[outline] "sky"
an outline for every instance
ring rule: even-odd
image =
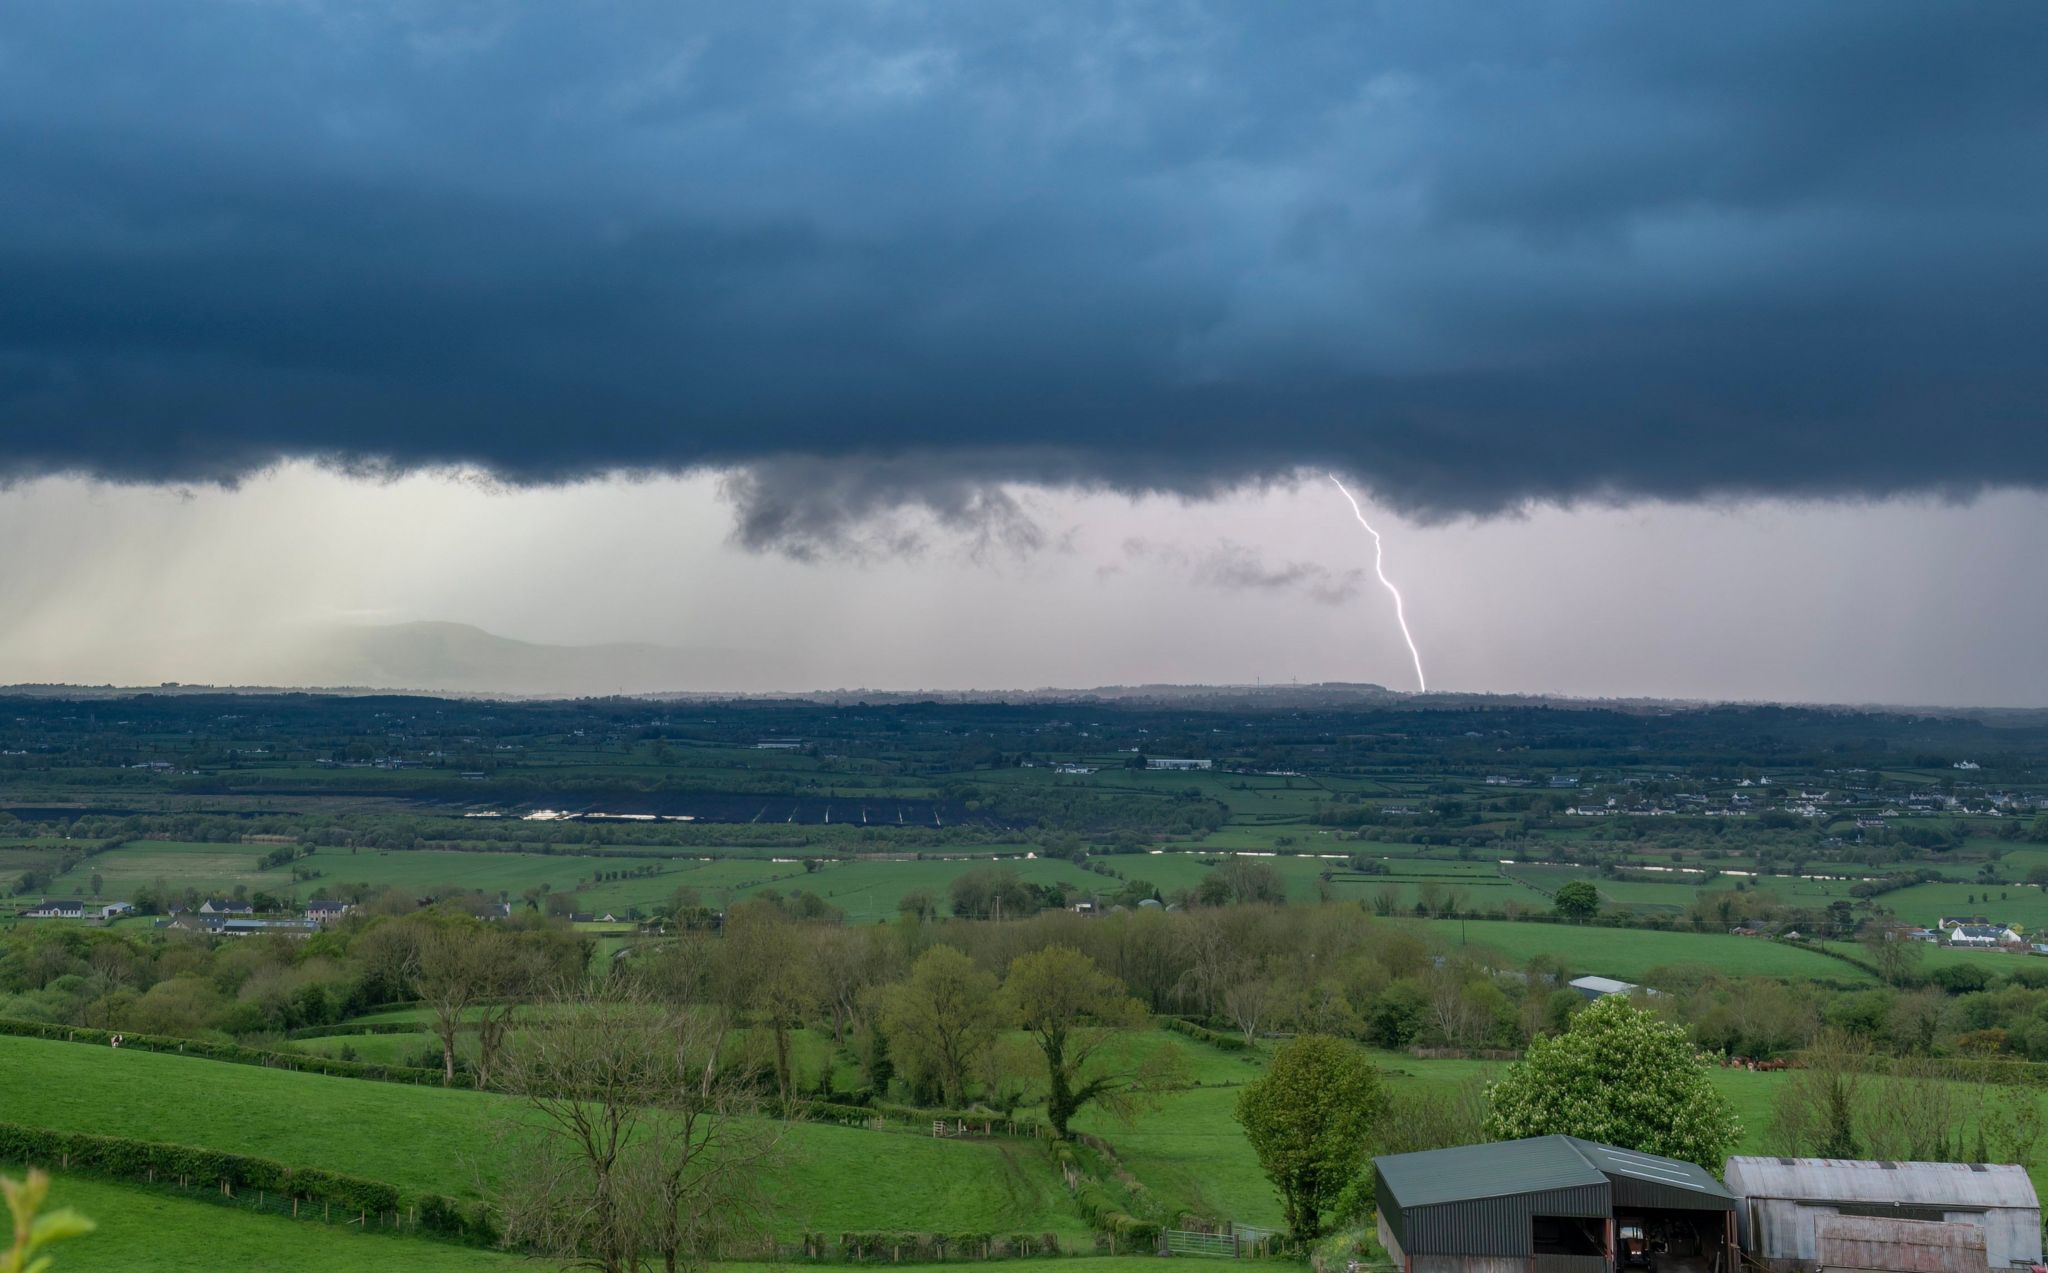
[[[236,655],[294,625],[449,620],[540,643],[649,642],[703,651],[701,688],[983,687],[1268,679],[1414,681],[1365,537],[1322,474],[1341,473],[1381,530],[1433,688],[1836,701],[2045,704],[2048,333],[2048,10],[2024,5],[1741,3],[1687,10],[1610,4],[786,3],[22,2],[0,29],[0,680],[232,677]]]

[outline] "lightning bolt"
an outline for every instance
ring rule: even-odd
[[[1348,502],[1358,522],[1372,537],[1375,547],[1375,571],[1380,582],[1393,596],[1397,621],[1413,661],[1419,692],[1428,692],[1419,651],[1406,622],[1402,595],[1383,570],[1383,546],[1380,534],[1368,521],[1355,497],[1334,474],[1325,474]]]

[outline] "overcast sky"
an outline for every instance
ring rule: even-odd
[[[749,652],[745,681],[950,687],[1276,678],[1413,681],[1363,535],[1320,470],[1355,481],[1381,527],[1434,687],[1894,701],[2047,702],[2048,172],[2048,10],[2036,5],[1471,3],[515,4],[21,0],[0,17],[0,541],[0,679],[151,674],[135,642],[315,621],[461,620],[534,641],[639,641]]]

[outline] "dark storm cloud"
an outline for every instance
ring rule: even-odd
[[[856,521],[907,503],[1016,547],[1040,532],[988,485],[1009,478],[1197,494],[1315,464],[1342,468],[1418,516],[1494,511],[1528,501],[1749,494],[1856,495],[2048,482],[2048,163],[2048,9],[2028,4],[1191,4],[165,4],[21,0],[0,22],[0,475],[76,470],[141,481],[226,480],[290,455],[382,468],[474,463],[519,482],[733,464],[742,542],[814,552]]]

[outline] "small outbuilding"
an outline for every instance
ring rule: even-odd
[[[1725,1183],[1738,1200],[1741,1242],[1752,1258],[1775,1273],[1803,1273],[1820,1268],[1909,1270],[1915,1273],[1951,1273],[2037,1264],[2042,1257],[2040,1204],[2027,1171],[2021,1166],[1773,1157],[1735,1157],[1728,1160]]]
[[[1624,1265],[1657,1273],[1729,1273],[1737,1266],[1735,1199],[1713,1176],[1695,1164],[1564,1136],[1549,1136],[1380,1157],[1374,1163],[1380,1239],[1401,1273],[1611,1273]]]

